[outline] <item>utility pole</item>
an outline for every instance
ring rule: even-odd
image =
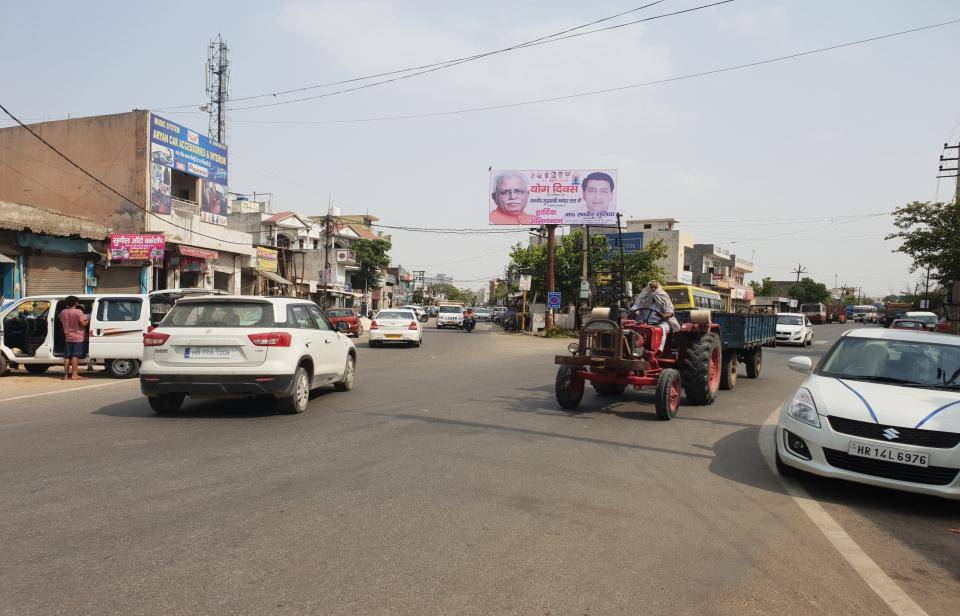
[[[209,43],[208,50],[206,81],[206,88],[209,99],[209,103],[200,109],[209,112],[208,133],[210,138],[226,146],[227,141],[227,105],[229,98],[229,84],[230,78],[229,59],[229,49],[219,33],[216,38]]]
[[[333,229],[332,204],[332,198],[328,197],[328,211],[324,223],[324,259],[323,282],[323,296],[321,301],[321,305],[325,311],[328,307],[328,288],[330,276],[330,260],[329,258],[332,245]]]
[[[547,233],[547,260],[546,281],[547,293],[555,291],[554,273],[555,267],[555,233],[556,225],[550,224],[546,225]],[[548,331],[554,328],[554,317],[552,309],[547,309],[545,316],[545,329]]]
[[[795,270],[791,270],[793,274],[794,272],[797,276],[796,280],[796,284],[799,285],[800,279],[801,274],[806,273],[809,271],[798,262],[798,266]]]
[[[578,295],[580,295],[580,309],[577,313],[578,317],[577,322],[577,330],[581,327],[589,309],[589,290],[584,294],[582,290],[585,286],[589,289],[589,263],[590,243],[589,226],[584,225],[582,235],[582,254],[581,289]]]

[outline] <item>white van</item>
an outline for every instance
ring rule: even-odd
[[[89,317],[88,331],[84,346],[87,362],[104,364],[108,373],[115,378],[130,378],[137,375],[143,355],[143,334],[158,323],[180,297],[190,294],[222,294],[222,291],[202,289],[175,289],[167,291],[157,291],[148,295],[132,294],[78,295],[80,309]],[[6,374],[8,366],[15,367],[22,364],[29,373],[38,374],[45,372],[49,366],[62,364],[65,338],[58,316],[65,307],[64,300],[69,294],[26,297],[7,306],[0,315],[0,375]]]

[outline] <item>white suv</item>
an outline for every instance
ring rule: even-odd
[[[436,328],[444,328],[450,326],[462,328],[463,324],[463,315],[464,309],[456,305],[439,305],[436,323]]]
[[[337,331],[315,303],[295,298],[271,298],[255,296],[213,296],[180,299],[156,328],[144,335],[144,355],[140,373],[141,389],[153,409],[160,414],[177,412],[187,395],[197,398],[234,398],[269,396],[276,398],[282,410],[299,414],[306,410],[311,389],[332,384],[337,391],[350,391],[354,382],[356,351],[351,339]]]

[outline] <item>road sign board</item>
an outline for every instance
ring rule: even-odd
[[[561,292],[547,292],[547,309],[559,309],[561,304]]]

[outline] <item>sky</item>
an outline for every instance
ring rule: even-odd
[[[960,23],[757,67],[590,96],[504,109],[400,120],[358,121],[507,104],[643,83],[762,60],[960,18],[960,3],[947,0],[737,0],[715,7],[487,57],[400,81],[305,101],[256,109],[238,108],[322,94],[371,82],[364,81],[232,103],[228,136],[231,191],[272,193],[273,209],[323,215],[330,200],[346,214],[369,212],[389,226],[487,228],[488,169],[610,168],[619,170],[618,202],[626,218],[676,218],[698,243],[717,243],[756,263],[754,278],[792,279],[798,263],[820,282],[860,287],[873,296],[900,291],[921,279],[884,236],[893,230],[890,216],[850,217],[885,212],[908,202],[950,198],[954,180],[935,180],[942,143],[959,139],[960,85],[950,70],[959,53]],[[262,2],[69,2],[0,0],[0,49],[8,60],[0,66],[0,101],[14,113],[34,121],[147,109],[202,132],[206,130],[204,71],[208,41],[220,33],[232,51],[232,98],[295,89],[487,52],[571,28],[641,6],[641,0],[527,2],[490,0],[481,3],[385,0]],[[511,244],[526,240],[526,232],[446,236],[398,231],[393,234],[393,263],[455,276],[460,286],[475,288],[504,269]],[[707,4],[711,0],[669,0],[600,25],[606,26]]]

